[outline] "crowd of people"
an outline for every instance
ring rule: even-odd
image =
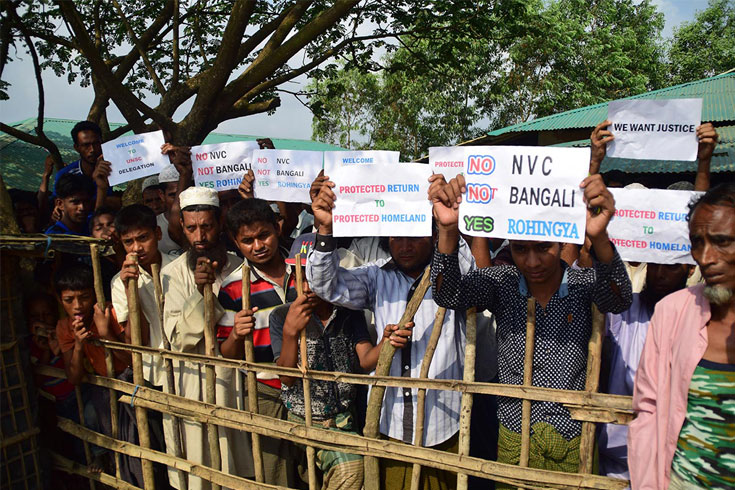
[[[428,377],[449,380],[463,379],[468,308],[477,307],[476,381],[523,385],[527,299],[536,299],[532,385],[565,390],[584,390],[593,304],[607,316],[601,384],[604,392],[632,396],[637,418],[629,425],[599,424],[595,472],[631,480],[633,489],[735,488],[735,182],[709,188],[709,163],[718,135],[710,123],[698,127],[699,161],[696,189],[705,193],[689,205],[689,233],[696,266],[625,263],[606,233],[616,205],[609,189],[615,177],[598,173],[610,135],[607,120],[592,131],[590,175],[580,183],[587,209],[585,246],[549,242],[487,239],[460,234],[457,212],[466,186],[462,175],[448,181],[438,174],[431,176],[428,196],[434,215],[433,236],[334,238],[331,217],[336,197],[329,176],[320,174],[311,186],[312,205],[264,201],[253,196],[253,171],[245,175],[239,189],[221,192],[193,185],[190,150],[166,143],[162,148],[172,165],[143,182],[141,202],[122,206],[122,197],[107,184],[111,169],[101,152],[102,132],[96,124],[84,120],[71,131],[80,159],[57,172],[50,189],[53,162],[49,157],[38,194],[11,191],[18,224],[23,232],[88,236],[112,240],[114,252],[100,260],[107,306],[97,304],[90,257],[67,255],[54,262],[39,262],[36,272],[39,288],[25,300],[33,362],[65,369],[66,380],[37,375],[36,384],[53,401],[53,414],[79,421],[74,385],[82,385],[85,424],[110,435],[109,392],[84,383],[86,373],[132,380],[130,353],[114,349],[113,372],[108,372],[103,347],[89,341],[96,338],[131,343],[128,281],[137,280],[143,345],[205,355],[205,290],[213,289],[216,356],[244,360],[246,337],[252,336],[256,362],[295,368],[302,364],[299,339],[305,331],[308,369],[368,374],[375,369],[384,342],[396,348],[390,376],[418,378],[439,308],[447,308]],[[579,470],[581,425],[560,402],[532,402],[529,467],[574,473]],[[470,455],[517,466],[521,451],[521,399],[474,395]],[[311,380],[311,407],[314,426],[360,434],[365,423],[366,389],[349,383]],[[442,451],[457,452],[461,401],[460,391],[427,391],[422,445]],[[176,425],[170,415],[149,411],[152,448],[174,454],[174,431],[179,429],[184,458],[198,464],[212,464],[206,425],[185,417]],[[261,415],[304,424],[305,400],[302,379],[257,372],[257,407]],[[306,487],[305,448],[286,440],[260,436],[265,483],[292,488]],[[160,356],[143,355],[145,386],[204,402],[205,367],[197,362],[175,360],[172,387]],[[387,388],[380,417],[380,437],[412,444],[416,438],[418,388]],[[317,449],[316,462],[323,488],[358,489],[364,485],[362,455]],[[251,479],[255,475],[250,434],[218,426],[221,470]],[[244,371],[216,368],[216,404],[245,411],[249,405]],[[412,464],[400,461],[380,459],[380,486],[389,489],[411,487]],[[209,481],[156,465],[157,488],[207,489]],[[456,474],[424,467],[419,485],[426,490],[455,488]],[[397,324],[428,266],[432,282],[410,323]],[[67,437],[48,439],[56,450],[84,462],[80,441]],[[142,487],[141,462],[123,457],[122,478]],[[120,437],[137,440],[134,413],[129,409],[119,414]],[[113,460],[105,450],[93,446],[92,471],[109,470]],[[243,266],[249,266],[250,308],[243,309]],[[165,301],[160,315],[155,284],[159,268]],[[504,488],[488,480],[471,478],[471,488]],[[296,267],[305,268],[302,284],[297,284]],[[257,141],[262,148],[274,148],[268,139]]]

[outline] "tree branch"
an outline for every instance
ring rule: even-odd
[[[268,100],[252,103],[247,103],[245,102],[237,104],[224,114],[223,121],[256,114],[270,111],[275,109],[281,105],[281,100],[277,97]]]
[[[180,71],[179,42],[179,0],[174,0],[173,25],[173,36],[172,59],[172,74],[171,87],[177,86],[179,82]]]
[[[144,64],[156,87],[161,95],[164,95],[166,91],[162,83],[149,60],[140,42],[132,28],[119,3],[117,0],[112,0],[114,6],[126,29]]]

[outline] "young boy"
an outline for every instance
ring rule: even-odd
[[[374,370],[383,342],[394,333],[397,342],[400,332],[392,325],[387,326],[380,345],[374,346],[371,341],[363,312],[335,306],[321,299],[312,291],[304,278],[303,293],[294,302],[277,307],[271,312],[269,321],[272,351],[278,366],[295,367],[301,362],[299,344],[300,333],[306,328],[307,355],[309,369],[351,373]],[[357,434],[354,419],[356,386],[348,383],[321,381],[312,381],[311,388],[312,417],[315,425]],[[323,475],[323,489],[361,489],[363,482],[363,456],[327,450],[316,450],[317,464]],[[305,415],[303,383],[299,378],[281,376],[281,398],[288,411],[288,419],[303,423]],[[296,239],[286,262],[295,265],[296,255],[300,252],[302,266],[306,266],[306,256],[313,246],[316,234],[305,234]]]
[[[67,317],[62,319],[57,323],[56,332],[60,348],[63,355],[65,371],[69,382],[75,385],[82,383],[85,373],[94,373],[104,376],[108,375],[105,362],[104,348],[87,342],[97,337],[113,341],[124,342],[125,336],[109,304],[104,310],[96,303],[93,274],[90,268],[80,264],[73,264],[57,272],[55,283],[57,294]],[[108,374],[113,377],[130,365],[130,354],[117,350],[113,350],[114,372]]]
[[[82,175],[67,173],[59,178],[55,185],[56,198],[55,199],[55,206],[61,210],[61,219],[57,221],[46,230],[45,234],[68,234],[89,236],[88,218],[92,208],[92,201],[94,194],[94,189],[90,184],[88,179]]]
[[[91,237],[108,240],[112,240],[115,254],[102,256],[100,258],[100,262],[103,284],[103,288],[106,301],[111,301],[111,283],[113,278],[119,271],[122,263],[125,257],[124,251],[115,234],[115,221],[116,211],[110,207],[105,206],[95,209],[90,220]]]

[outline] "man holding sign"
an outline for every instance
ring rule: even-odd
[[[593,268],[573,270],[560,259],[561,245],[549,241],[511,240],[510,248],[515,265],[490,267],[462,273],[458,259],[460,205],[467,191],[464,176],[460,175],[446,184],[436,187],[431,195],[439,231],[438,243],[432,265],[432,278],[436,300],[439,305],[460,310],[476,305],[479,310],[488,309],[497,320],[498,373],[501,383],[523,385],[527,300],[531,296],[536,300],[536,332],[533,367],[533,385],[559,389],[584,390],[588,346],[591,330],[591,303],[595,303],[602,312],[622,312],[631,304],[631,286],[622,261],[607,235],[607,226],[614,212],[614,201],[599,175],[590,176],[582,181],[580,190],[588,207],[586,214],[586,235],[591,241],[596,259]],[[572,419],[568,411],[560,403],[534,402],[531,411],[531,441],[529,467],[570,472],[578,472],[581,423]],[[519,464],[521,442],[521,400],[500,397],[498,401],[499,433],[498,462]],[[558,459],[549,454],[562,454]]]

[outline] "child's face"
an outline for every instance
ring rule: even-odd
[[[114,222],[114,217],[110,214],[102,214],[102,215],[95,217],[92,223],[91,235],[95,238],[110,239],[115,231]]]
[[[57,315],[56,305],[52,305],[47,301],[40,299],[38,299],[31,302],[28,307],[28,316],[27,321],[31,326],[35,323],[40,323],[53,328],[56,325]]]
[[[121,234],[120,239],[126,253],[137,253],[139,266],[147,266],[157,259],[158,243],[162,235],[160,227],[156,227],[156,229],[144,228],[138,228],[130,230],[127,233]]]
[[[92,208],[91,203],[91,197],[85,193],[79,193],[64,199],[57,199],[57,202],[61,204],[63,215],[68,217],[68,220],[73,223],[82,224],[86,223],[89,214]]]
[[[61,303],[67,315],[73,319],[78,318],[86,322],[92,318],[95,301],[95,294],[92,288],[81,290],[63,290],[60,294]]]

